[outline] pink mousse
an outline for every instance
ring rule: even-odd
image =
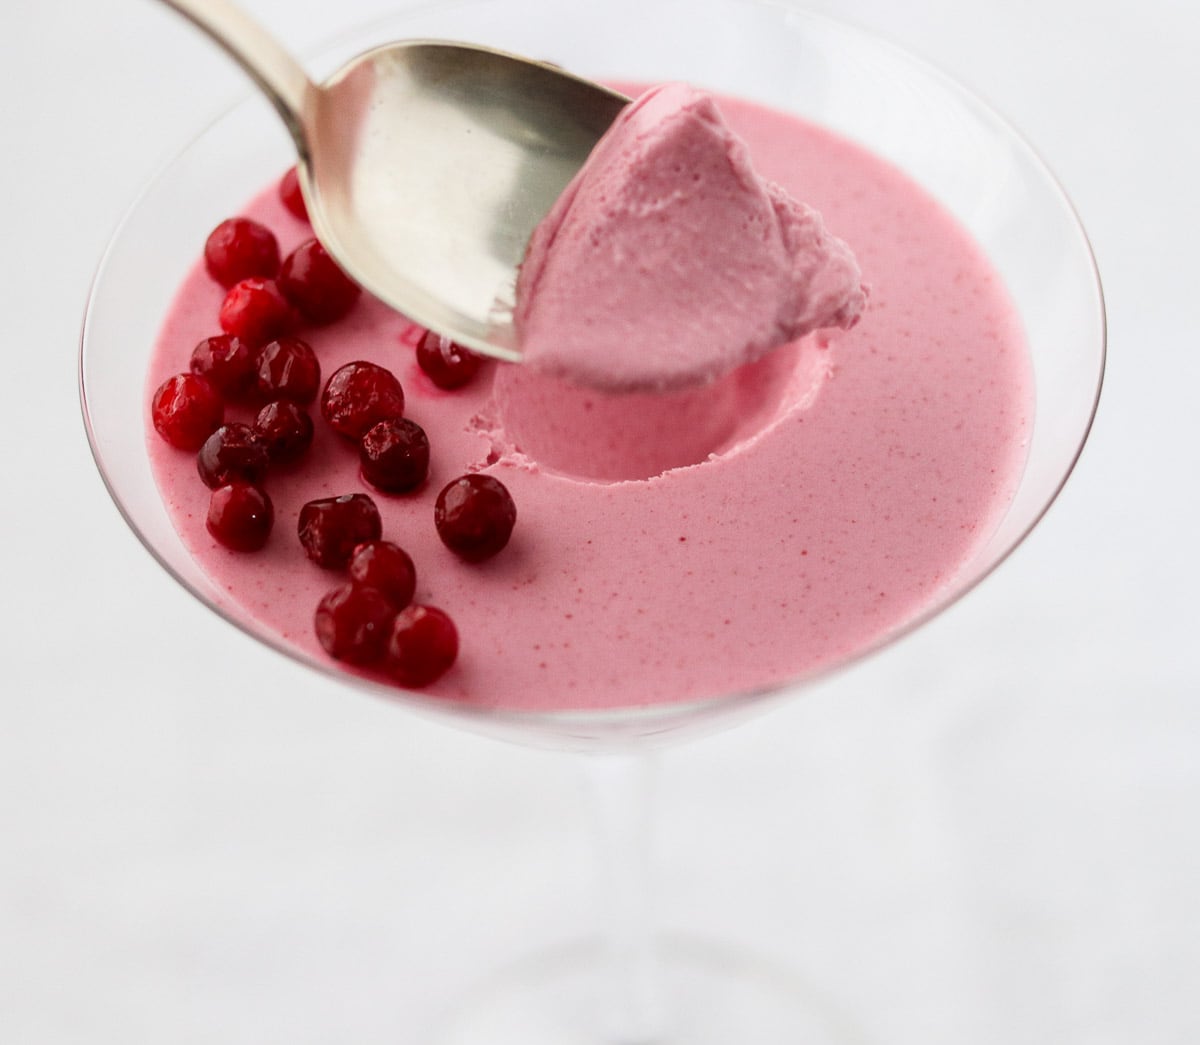
[[[727,124],[712,97],[682,84],[667,84],[649,90],[623,111],[531,239],[518,279],[514,321],[526,365],[582,384],[612,390],[663,389],[702,384],[822,327],[851,328],[866,303],[860,271],[848,246],[827,232],[819,214],[755,172],[746,144]]]
[[[298,509],[308,499],[364,490],[376,498],[386,536],[402,545],[417,563],[417,600],[438,605],[454,618],[462,638],[458,662],[425,692],[474,706],[528,711],[620,707],[717,697],[783,683],[829,666],[890,635],[935,601],[1006,510],[1023,465],[1033,413],[1029,360],[1020,324],[1000,279],[963,227],[903,173],[855,144],[783,113],[722,97],[721,110],[749,149],[761,174],[809,202],[853,247],[871,291],[871,306],[851,331],[833,330],[786,346],[702,389],[615,397],[562,387],[525,367],[489,364],[463,389],[443,393],[419,372],[413,355],[417,332],[407,320],[365,295],[345,321],[305,331],[327,376],[347,360],[368,359],[391,368],[405,385],[407,415],[427,429],[432,447],[430,479],[413,495],[377,495],[362,482],[354,449],[317,418],[317,438],[305,463],[267,478],[277,526],[262,553],[236,555],[216,545],[203,527],[209,492],[196,476],[194,456],[172,449],[148,429],[147,444],[163,497],[182,539],[211,580],[211,595],[249,626],[318,661],[333,665],[314,640],[312,616],[318,601],[341,577],[307,562],[295,536]],[[496,558],[477,565],[460,562],[437,540],[432,505],[443,483],[474,467],[496,476],[511,490],[519,512],[512,541]],[[197,263],[163,325],[146,390],[184,368],[194,343],[213,333],[222,292]],[[272,186],[244,210],[276,231],[285,254],[312,232],[280,205]]]

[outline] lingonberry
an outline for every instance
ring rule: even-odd
[[[240,399],[249,393],[253,386],[254,378],[254,354],[249,345],[236,336],[226,334],[207,338],[199,342],[193,350],[190,361],[190,368],[192,372],[208,379],[226,399]]]
[[[219,323],[223,331],[241,338],[252,346],[259,346],[287,332],[294,323],[293,310],[273,279],[246,278],[232,286],[225,297],[219,311]]]
[[[349,577],[356,584],[375,589],[383,593],[389,600],[396,611],[410,604],[414,594],[416,581],[415,567],[409,555],[397,545],[389,541],[377,540],[364,543],[355,548],[348,566]]]
[[[197,467],[201,480],[212,490],[237,481],[258,486],[266,475],[270,462],[269,450],[265,442],[246,424],[234,422],[222,425],[206,439],[197,456]]]
[[[244,279],[253,277],[272,278],[278,273],[280,266],[280,254],[276,236],[264,226],[247,218],[231,218],[222,222],[211,232],[206,241],[204,251],[206,269],[212,278],[227,288]]]
[[[314,433],[313,421],[308,413],[295,403],[285,399],[270,402],[260,410],[252,427],[265,444],[272,464],[286,464],[296,460],[305,453],[312,444]]]
[[[324,568],[341,569],[347,565],[355,548],[360,544],[380,539],[382,530],[381,519],[377,508],[371,498],[364,494],[350,494],[332,498],[317,499],[304,504],[299,514],[298,533],[300,541],[310,559]]]
[[[321,409],[323,415],[337,433],[352,439],[359,439],[380,420],[402,416],[405,402],[402,386],[392,373],[383,367],[364,361],[355,361],[340,367],[329,379],[322,394]]]
[[[419,366],[438,388],[449,390],[463,386],[476,374],[483,361],[482,357],[432,330],[428,330],[417,344],[416,357]]]
[[[321,325],[331,323],[348,313],[360,296],[361,290],[340,268],[316,239],[310,239],[298,247],[283,261],[279,276],[279,286],[285,296],[310,323]]]
[[[231,551],[248,552],[259,550],[268,540],[274,520],[273,506],[268,496],[258,487],[244,482],[237,481],[220,487],[212,492],[206,521],[207,529],[216,540]]]
[[[221,425],[224,413],[223,403],[215,387],[207,378],[191,373],[174,375],[161,384],[154,394],[152,401],[152,421],[156,430],[169,444],[183,450],[197,451],[211,433]]]
[[[430,449],[426,432],[418,425],[409,419],[397,417],[379,421],[364,434],[360,443],[360,462],[362,474],[368,483],[380,490],[391,493],[412,491],[424,481],[428,473]]]
[[[516,520],[516,508],[508,489],[491,475],[472,473],[460,477],[447,484],[439,493],[435,506],[435,523],[437,531],[444,544],[460,557],[471,562],[479,562],[497,554],[508,542]]]
[[[278,190],[281,201],[290,213],[297,218],[304,221],[308,221],[307,207],[301,190],[297,168],[293,166],[284,174],[279,183]]]
[[[327,593],[318,604],[314,617],[314,627],[318,641],[328,654],[336,659],[361,666],[373,663],[383,656],[397,609],[383,593],[371,587],[348,583]]]
[[[452,619],[441,610],[431,606],[414,604],[400,611],[393,621],[386,651],[385,669],[401,686],[422,687],[434,681],[448,670],[456,659],[458,651],[458,634]]]
[[[265,400],[285,399],[300,404],[313,402],[320,386],[320,365],[315,353],[308,343],[296,337],[281,337],[262,346],[255,355],[255,391],[259,398]]]

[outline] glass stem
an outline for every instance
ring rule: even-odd
[[[584,758],[595,818],[599,873],[599,901],[609,969],[608,999],[605,1009],[611,1021],[608,1030],[613,1045],[655,1045],[663,1040],[664,1022],[652,905],[651,843],[653,816],[653,786],[657,763],[652,752],[621,752],[590,753]]]

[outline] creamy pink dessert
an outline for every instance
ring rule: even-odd
[[[461,640],[456,663],[424,692],[477,706],[522,710],[620,707],[716,697],[778,684],[835,663],[892,632],[930,604],[1005,511],[1022,468],[1033,411],[1029,362],[1018,318],[989,262],[957,222],[900,171],[862,148],[791,116],[729,98],[720,105],[763,177],[810,205],[850,244],[871,290],[871,306],[852,330],[812,334],[702,388],[661,395],[612,396],[570,388],[523,367],[487,364],[465,388],[443,392],[414,363],[417,328],[365,294],[343,321],[299,331],[316,351],[324,379],[350,360],[369,360],[391,369],[405,387],[405,414],[426,429],[431,447],[430,478],[412,494],[382,495],[362,482],[356,450],[316,418],[317,436],[305,461],[266,478],[276,525],[262,552],[234,554],[216,543],[204,528],[210,492],[197,478],[195,458],[148,433],[147,444],[167,508],[222,604],[314,658],[328,660],[312,633],[315,605],[341,578],[307,560],[295,536],[300,505],[315,498],[367,491],[379,506],[384,536],[403,546],[416,564],[417,601],[435,604],[454,617]],[[509,545],[485,563],[464,563],[442,544],[433,528],[433,501],[446,481],[473,469],[495,476],[510,490],[519,514]],[[224,291],[196,264],[165,321],[147,380],[149,391],[183,368],[196,342],[214,333]],[[312,232],[281,205],[272,189],[250,203],[245,213],[275,230],[285,253]]]
[[[747,146],[724,119],[713,97],[677,82],[650,89],[625,108],[532,237],[517,282],[514,321],[525,365],[583,385],[616,391],[659,390],[705,383],[823,327],[853,327],[866,303],[859,270],[849,247],[827,231],[819,214],[755,171]]]

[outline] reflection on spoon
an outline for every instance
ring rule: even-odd
[[[319,86],[268,33],[226,0],[162,0],[211,36],[243,67],[276,107],[296,145],[301,182],[314,232],[349,275],[384,302],[471,349],[513,362],[521,359],[512,325],[513,287],[530,236],[628,100],[623,95],[549,65],[478,46],[436,41],[401,41],[360,54]]]

